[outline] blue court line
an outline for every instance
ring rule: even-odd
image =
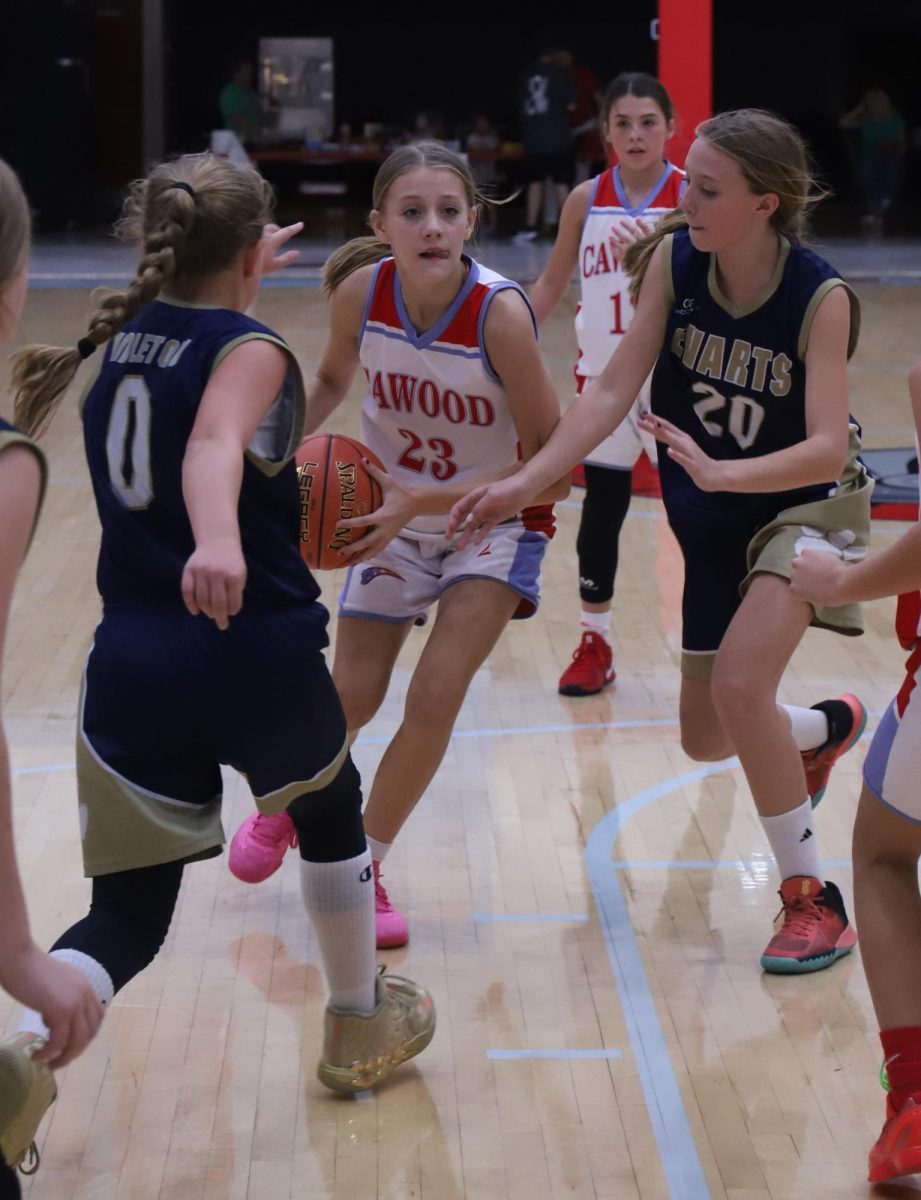
[[[614,844],[628,821],[640,811],[678,789],[739,765],[736,758],[702,767],[633,795],[605,816],[593,829],[586,847],[587,867],[606,947],[669,1191],[672,1200],[708,1200],[710,1193],[688,1120],[639,951],[637,940],[615,871],[611,871]]]
[[[472,916],[473,923],[583,923],[589,920],[588,914],[582,913],[525,913],[519,914],[497,913],[493,914],[485,913],[477,913]]]
[[[452,740],[485,737],[606,730],[615,730],[652,727],[676,727],[679,723],[673,719],[641,719],[622,722],[608,722],[525,727],[454,731],[451,736]],[[17,776],[45,772],[73,770],[76,764],[72,762],[44,767],[12,768],[12,776]],[[388,745],[393,738],[393,734],[388,735],[360,736],[353,745],[362,746]]]
[[[101,286],[116,287],[127,287],[131,282],[132,276],[122,271],[110,274],[84,273],[74,273],[46,273],[30,276],[28,282],[29,290],[49,290],[53,289],[88,290]],[[314,289],[323,285],[318,271],[316,275],[292,276],[269,276],[262,280],[260,288],[303,288]]]
[[[753,870],[767,866],[772,867],[776,865],[773,856],[767,856],[762,859],[748,861],[742,860],[723,860],[719,861],[707,860],[614,860],[611,864],[615,870],[680,869],[703,870],[728,869]],[[821,860],[822,867],[836,867],[851,868],[852,859],[841,859],[839,860]]]
[[[487,1059],[496,1060],[556,1060],[617,1059],[622,1057],[622,1052],[618,1050],[596,1049],[547,1049],[543,1050],[521,1049],[487,1049],[486,1054]]]
[[[632,729],[678,727],[678,719],[665,718],[661,719],[640,719],[612,722],[564,723],[550,725],[470,730],[453,730],[450,740],[478,738],[559,733],[575,733],[587,731],[611,731]],[[11,773],[14,777],[25,774],[69,770],[76,768],[74,762],[44,767],[14,768]],[[394,734],[384,735],[360,735],[355,742],[355,747],[388,745]],[[877,719],[883,715],[883,710],[868,711],[868,719]]]
[[[501,728],[493,728],[474,730],[456,730],[452,732],[451,739],[462,739],[516,735],[530,735],[537,734],[645,728],[678,727],[678,719],[638,719],[616,722],[567,723],[538,726]],[[386,745],[392,740],[392,735],[359,736],[353,744],[357,746]]]
[[[12,769],[10,774],[14,777],[36,774],[48,773],[75,770],[75,762],[56,764],[45,766],[21,767]]]

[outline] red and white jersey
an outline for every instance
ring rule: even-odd
[[[500,473],[520,458],[518,436],[502,384],[489,361],[484,342],[484,326],[490,302],[499,291],[512,287],[531,308],[520,286],[464,256],[468,269],[463,285],[449,308],[430,330],[418,334],[406,310],[393,257],[380,261],[373,275],[359,332],[359,356],[369,384],[361,416],[361,440],[376,453],[394,478],[413,484],[474,481]],[[553,534],[552,505],[526,509],[520,516],[526,527]],[[447,523],[448,513],[416,517],[406,533],[443,533]]]
[[[650,192],[637,207],[631,205],[623,189],[619,164],[596,177],[583,226],[579,252],[579,268],[581,296],[574,322],[580,351],[576,371],[579,376],[594,378],[602,372],[634,316],[629,291],[629,279],[616,255],[614,233],[624,217],[656,220],[676,207],[684,187],[685,172],[665,161],[661,176]]]

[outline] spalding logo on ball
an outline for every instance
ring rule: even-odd
[[[374,453],[355,439],[335,434],[319,434],[306,439],[297,451],[296,458],[300,488],[302,557],[311,569],[334,569],[343,566],[341,551],[366,533],[364,528],[353,529],[341,527],[343,520],[373,512],[382,502],[382,488],[365,469],[362,460],[367,459],[383,471],[383,465]]]

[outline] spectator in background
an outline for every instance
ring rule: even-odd
[[[888,93],[880,87],[871,87],[866,90],[859,104],[839,120],[839,127],[857,134],[856,171],[866,210],[863,217],[864,227],[869,231],[881,231],[884,217],[896,198],[899,190],[906,140],[904,119],[892,104]]]
[[[560,62],[558,48],[545,47],[539,57],[522,75],[519,96],[519,111],[524,152],[523,174],[526,186],[526,226],[515,236],[518,241],[532,241],[539,235],[538,226],[545,179],[549,177],[554,183],[560,212],[570,190],[574,174],[573,138],[570,115],[576,104],[576,83],[572,71]]]
[[[253,86],[253,67],[249,60],[238,60],[233,67],[229,81],[219,94],[218,102],[224,128],[235,133],[243,143],[251,143],[259,140],[262,128],[261,111],[259,97]]]
[[[472,176],[479,192],[489,197],[494,195],[499,179],[498,167],[494,155],[500,149],[501,140],[490,120],[485,114],[479,114],[475,119],[473,127],[467,135],[465,146]],[[497,206],[490,204],[485,206],[488,225],[483,229],[484,235],[494,236],[497,224]]]
[[[576,95],[575,106],[570,112],[570,122],[575,143],[575,163],[574,186],[602,171],[608,163],[608,157],[601,133],[599,119],[602,97],[597,76],[590,67],[576,63],[570,50],[563,50],[557,55],[561,65],[571,70],[575,81]]]

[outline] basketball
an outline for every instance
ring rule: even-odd
[[[368,530],[343,528],[341,522],[348,518],[365,515],[379,507],[382,499],[381,487],[366,470],[362,460],[367,459],[383,471],[383,466],[375,454],[355,439],[335,434],[317,434],[304,441],[296,453],[300,495],[302,556],[310,569],[329,570],[343,566],[340,551],[362,537]]]

